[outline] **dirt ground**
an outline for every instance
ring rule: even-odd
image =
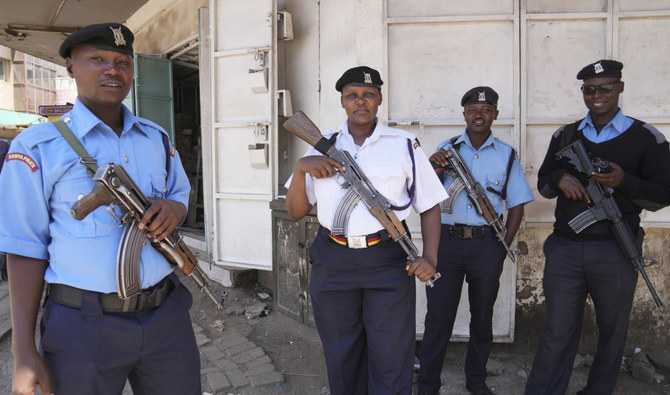
[[[233,390],[221,391],[222,395],[246,394],[253,395],[282,394],[329,394],[325,365],[317,332],[272,310],[272,300],[263,300],[257,294],[269,291],[257,285],[233,288],[226,288],[213,283],[211,289],[215,295],[226,293],[224,312],[215,312],[206,298],[193,288],[194,305],[191,311],[192,320],[208,331],[234,331],[242,334],[262,348],[272,360],[276,368],[284,377],[284,382],[255,387],[249,386]],[[496,395],[515,395],[522,394],[527,375],[532,362],[532,351],[518,352],[513,345],[495,344],[488,368],[489,376],[487,382]],[[440,393],[452,395],[468,394],[465,388],[463,369],[466,348],[464,343],[452,343],[449,347],[442,375],[443,384]],[[622,371],[614,394],[655,395],[670,395],[670,385],[666,383],[645,383],[632,377],[630,373]],[[0,394],[9,394],[11,390],[11,371],[10,332],[0,339]],[[574,370],[567,394],[574,394],[585,385],[589,366],[581,365]],[[247,318],[244,308],[260,301],[267,302],[270,313],[263,317]],[[669,377],[670,372],[660,372]]]

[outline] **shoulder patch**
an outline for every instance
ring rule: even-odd
[[[665,142],[666,141],[665,136],[652,125],[647,123],[644,123],[643,127],[651,132],[655,139],[657,144],[661,144]]]
[[[175,157],[176,149],[174,145],[171,145],[170,155],[173,159]]]
[[[415,137],[413,145],[414,149],[416,149],[422,145],[420,143],[417,137],[416,139]]]
[[[8,153],[5,158],[5,162],[8,162],[12,160],[17,160],[22,162],[28,165],[33,173],[39,170],[39,166],[36,163],[31,157],[27,155],[22,153],[12,152],[13,153]]]

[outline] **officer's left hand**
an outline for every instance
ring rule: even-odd
[[[423,257],[419,257],[413,262],[407,261],[406,269],[409,275],[415,275],[419,280],[423,282],[427,282],[436,272],[436,267],[434,263],[427,259]]]
[[[171,234],[184,218],[186,214],[186,209],[183,204],[176,201],[159,198],[148,198],[147,198],[151,204],[143,216],[139,225],[140,230],[146,227],[147,231],[147,237],[152,238],[155,242],[159,242]]]
[[[595,180],[602,184],[613,188],[619,185],[622,181],[624,177],[624,172],[622,168],[618,165],[614,163],[610,162],[610,166],[612,167],[612,171],[608,173],[601,173],[593,172],[592,174]]]

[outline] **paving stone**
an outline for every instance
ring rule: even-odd
[[[201,356],[205,358],[210,361],[215,361],[221,358],[222,356],[222,352],[216,347],[211,345],[207,345],[199,348]]]
[[[228,378],[234,388],[238,388],[243,387],[249,385],[249,380],[243,372],[239,368],[234,370],[226,371],[225,374]]]
[[[196,342],[198,346],[199,347],[210,342],[210,339],[203,333],[197,333],[196,335],[195,333]]]
[[[224,371],[228,371],[241,368],[240,367],[240,366],[234,362],[230,360],[225,358],[221,358],[221,359],[216,360],[213,362],[215,366],[217,366],[220,370]]]
[[[250,361],[246,363],[246,368],[248,369],[255,368],[255,367],[267,364],[271,364],[272,362],[269,356],[265,355],[263,355],[256,359]]]
[[[230,348],[225,348],[225,352],[227,356],[231,357],[244,352],[253,348],[257,347],[254,343],[250,342],[246,342]]]
[[[249,377],[250,383],[251,381],[252,386],[259,386],[267,384],[274,383],[283,382],[284,378],[282,374],[276,371],[272,371],[274,372],[270,372],[262,374]]]
[[[248,362],[265,355],[264,351],[260,347],[256,346],[251,349],[236,355],[231,358],[236,362],[242,364]]]
[[[272,363],[267,363],[265,364],[253,367],[245,371],[246,375],[250,377],[261,374],[270,372],[275,371],[275,367]]]
[[[220,337],[213,341],[213,344],[220,349],[223,350],[242,344],[249,341],[246,337],[237,334],[227,335],[229,336]]]
[[[226,376],[222,373],[213,373],[207,374],[207,382],[211,388],[215,392],[219,390],[223,390],[226,389],[231,388],[231,383]]]

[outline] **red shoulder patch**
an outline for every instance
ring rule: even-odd
[[[8,162],[12,160],[18,160],[25,163],[30,167],[32,172],[35,172],[39,170],[39,166],[36,163],[30,156],[20,153],[8,153],[5,158],[5,162]]]
[[[170,156],[174,158],[175,157],[176,149],[173,145],[170,151]]]

